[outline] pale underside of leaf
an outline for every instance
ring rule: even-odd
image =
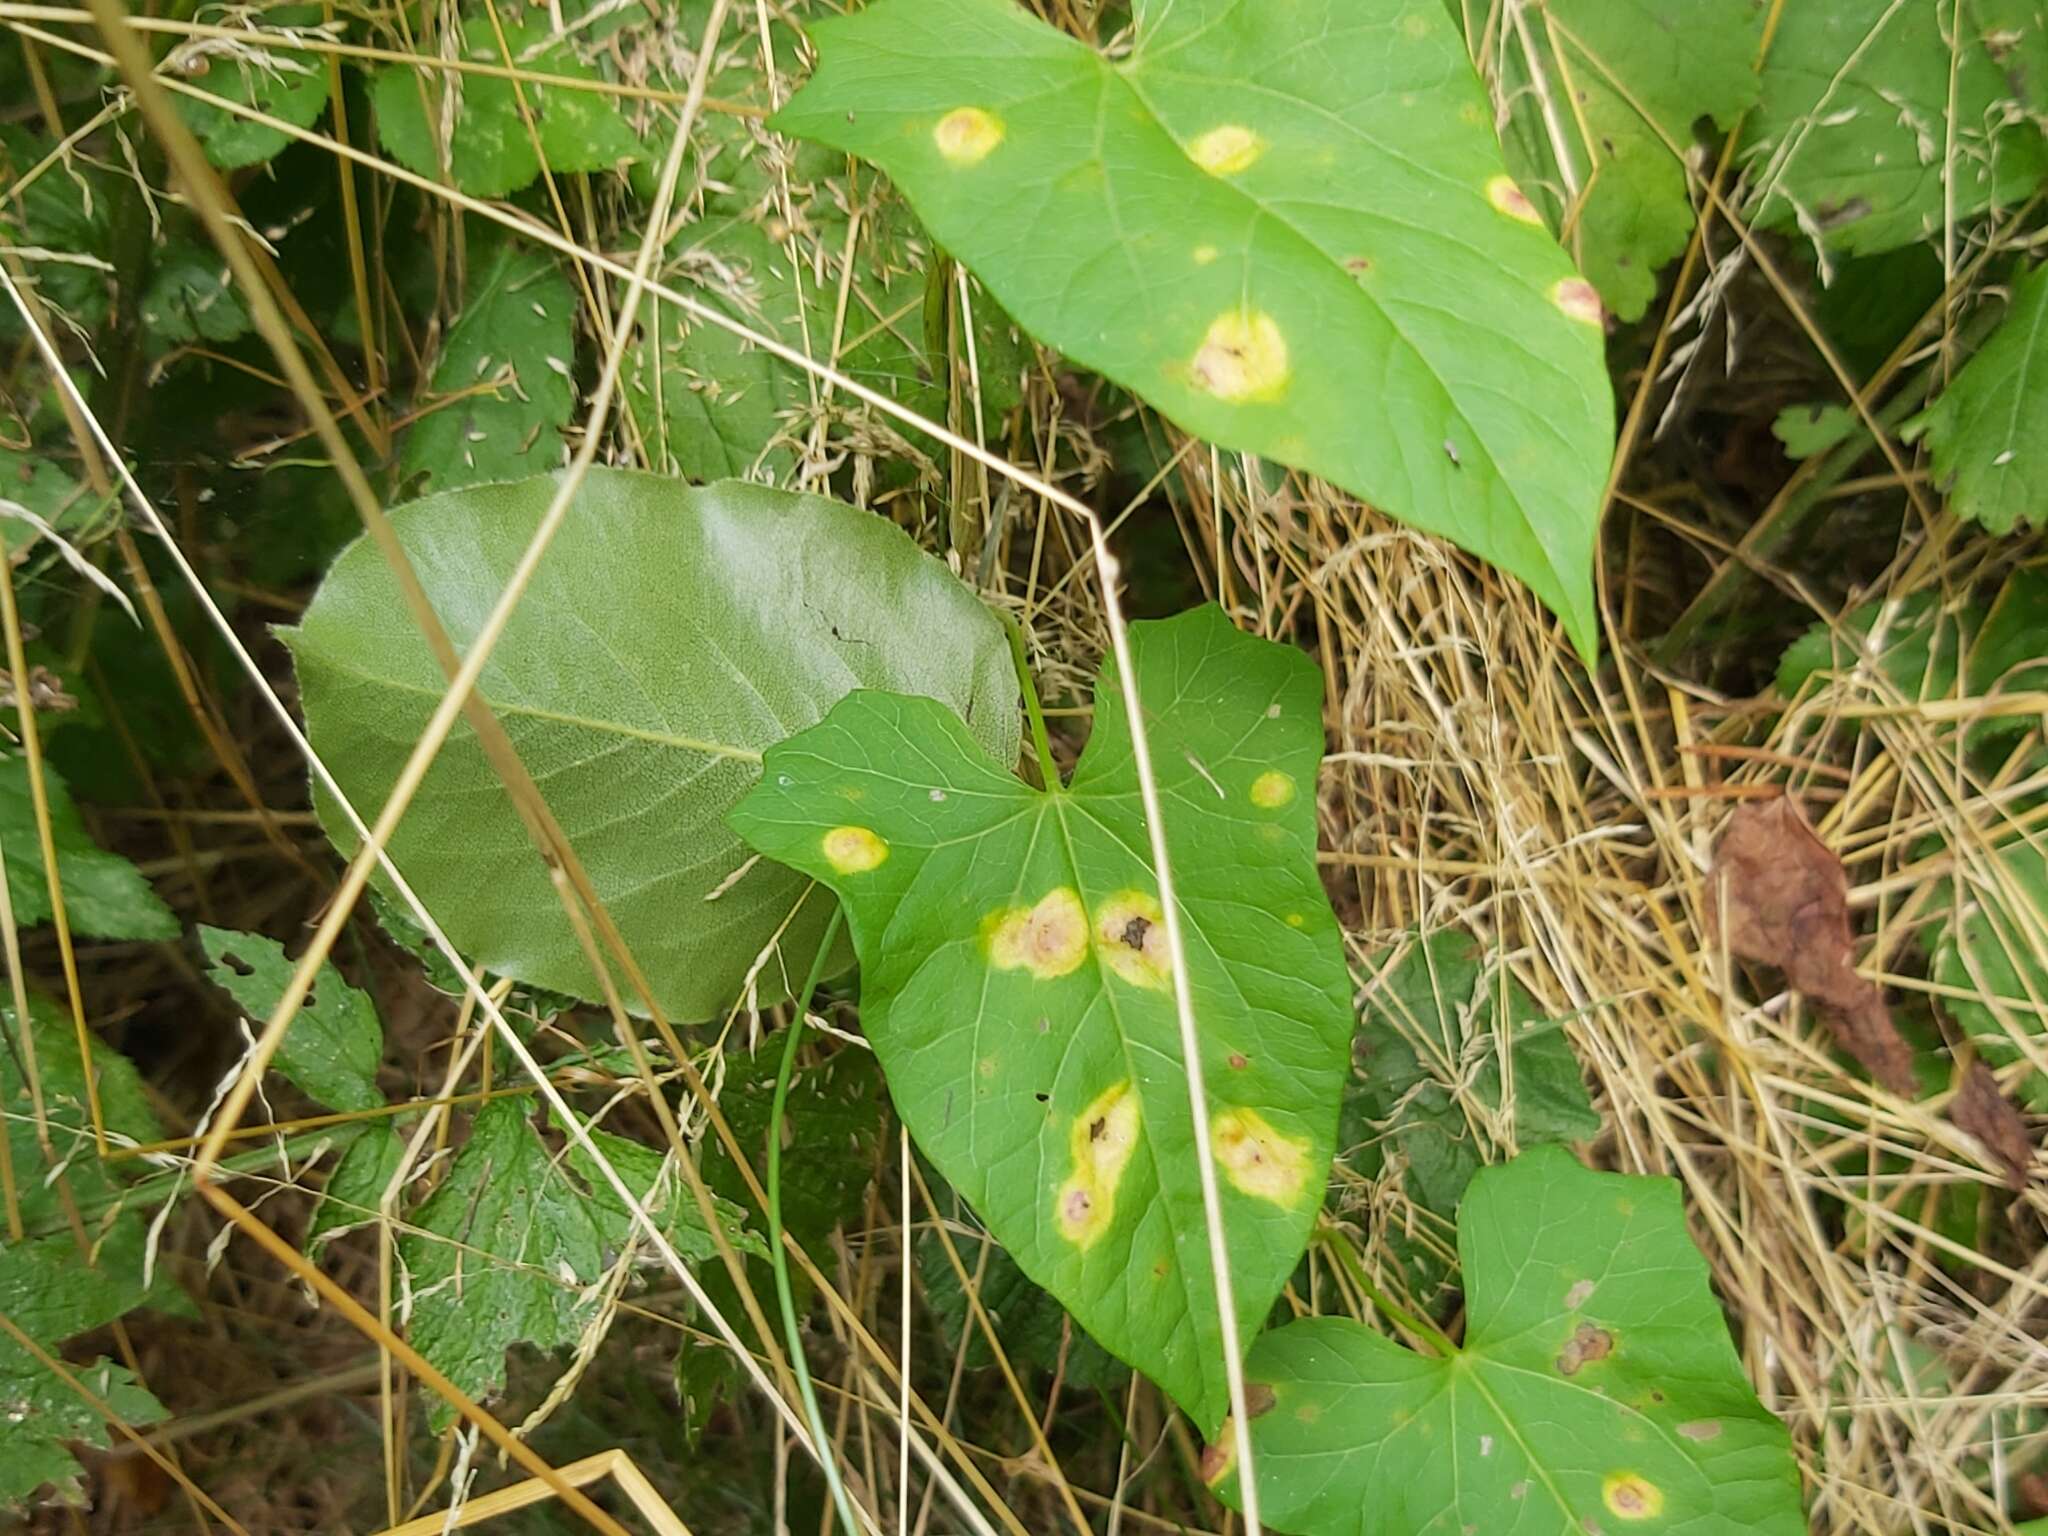
[[[592,469],[479,683],[670,1014],[702,1019],[729,1005],[763,948],[781,931],[782,952],[758,977],[761,1002],[783,995],[809,959],[830,909],[815,897],[783,931],[808,882],[764,863],[739,874],[749,854],[719,818],[758,779],[760,750],[811,723],[851,688],[885,686],[938,698],[963,716],[986,749],[1013,761],[1018,739],[1014,677],[1001,627],[957,580],[887,521],[823,499],[733,483],[699,489],[645,475]],[[580,997],[600,994],[548,876],[472,731],[458,724],[390,845],[393,857],[462,950],[498,973]],[[289,632],[313,742],[355,804],[379,806],[446,686],[374,549],[360,542],[342,555],[297,630]],[[393,525],[459,649],[476,633],[533,533],[557,482],[541,477],[436,496],[397,510]],[[350,847],[341,817],[323,802],[329,832]]]

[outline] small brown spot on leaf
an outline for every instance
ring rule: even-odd
[[[1918,1096],[1910,1049],[1893,1025],[1879,987],[1856,973],[1852,961],[1846,873],[1839,858],[1819,840],[1790,796],[1744,803],[1735,810],[1715,849],[1708,917],[1735,956],[1779,968],[1788,984],[1822,1008],[1838,1042],[1886,1088],[1904,1096]]]
[[[1233,1070],[1243,1071],[1248,1067],[1248,1059],[1243,1053],[1232,1053],[1228,1059],[1229,1065]]]
[[[1248,1418],[1255,1419],[1271,1411],[1276,1406],[1277,1398],[1272,1385],[1261,1383],[1248,1383],[1245,1388],[1246,1409]]]
[[[1675,1430],[1681,1437],[1700,1443],[1709,1442],[1719,1437],[1722,1432],[1722,1426],[1719,1422],[1711,1420],[1697,1420],[1679,1424]]]
[[[1119,936],[1120,942],[1132,950],[1143,952],[1146,936],[1152,925],[1145,916],[1132,916],[1124,926]]]
[[[1588,1323],[1581,1323],[1556,1359],[1556,1367],[1560,1374],[1568,1377],[1576,1374],[1584,1365],[1607,1358],[1613,1351],[1613,1337],[1611,1332]]]
[[[1573,1284],[1566,1294],[1564,1302],[1566,1310],[1578,1310],[1591,1297],[1595,1289],[1595,1282],[1590,1279],[1582,1279]]]

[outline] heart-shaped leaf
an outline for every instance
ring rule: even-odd
[[[1224,1356],[1169,963],[1121,690],[1111,667],[1097,684],[1094,732],[1069,784],[1040,792],[987,758],[956,719],[927,700],[858,692],[812,729],[768,751],[764,780],[729,819],[758,850],[823,881],[840,894],[861,962],[861,1017],[911,1134],[1027,1274],[1059,1299],[1102,1345],[1155,1378],[1206,1428],[1225,1411]],[[1193,1009],[1202,1029],[1212,1132],[1242,1338],[1256,1330],[1303,1248],[1323,1192],[1347,1058],[1350,988],[1336,923],[1314,869],[1314,781],[1322,747],[1319,674],[1301,652],[1241,634],[1213,607],[1130,631],[1179,899]]]
[[[1612,393],[1603,365],[1600,303],[1506,173],[1483,93],[1441,0],[1140,0],[1129,54],[1108,59],[1003,0],[889,0],[814,28],[819,70],[773,123],[875,162],[899,184],[941,245],[972,268],[1020,325],[1055,349],[1127,386],[1198,436],[1312,471],[1519,576],[1562,617],[1584,653],[1596,644],[1591,555],[1612,438]]]
[[[1787,1431],[1757,1400],[1731,1344],[1702,1259],[1688,1237],[1676,1182],[1588,1171],[1563,1149],[1545,1146],[1475,1175],[1458,1223],[1469,1320],[1463,1346],[1446,1358],[1424,1357],[1347,1317],[1294,1322],[1263,1337],[1251,1351],[1252,1438],[1262,1514],[1273,1528],[1306,1536],[1387,1536],[1477,1530],[1527,1536],[1684,1532],[1688,1536],[1796,1536],[1805,1529]],[[1234,1498],[1237,1470],[1226,1462],[1214,1479]]]
[[[479,682],[668,1011],[682,1019],[705,1018],[730,1003],[755,957],[788,917],[806,884],[788,870],[756,864],[720,818],[759,777],[761,749],[810,724],[852,688],[881,687],[926,695],[964,717],[981,749],[1012,762],[1019,742],[1014,676],[1002,627],[960,582],[887,520],[823,498],[728,482],[699,489],[648,475],[592,468]],[[473,733],[458,723],[390,844],[393,858],[464,953],[494,971],[555,991],[594,997],[597,987],[541,861]],[[312,742],[359,809],[381,806],[446,686],[378,551],[360,540],[341,555],[296,629],[288,631]],[[391,514],[400,541],[459,650],[469,645],[531,539],[557,484],[545,476],[426,497]],[[782,936],[786,967],[800,977],[830,908],[813,900]],[[346,849],[356,841],[337,810],[322,803],[326,829]],[[791,984],[773,965],[759,976],[764,1002]]]

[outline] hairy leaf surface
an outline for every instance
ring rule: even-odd
[[[886,687],[941,699],[1001,761],[1014,761],[1018,737],[1014,677],[1002,628],[963,585],[886,520],[825,499],[730,483],[698,489],[651,476],[593,468],[482,675],[480,693],[491,702],[669,1013],[702,1019],[725,1007],[808,883],[766,862],[741,873],[749,854],[720,818],[758,778],[761,749],[814,722],[854,687]],[[534,985],[587,998],[598,990],[540,859],[471,730],[459,722],[391,843],[391,853],[465,956]],[[361,540],[341,555],[297,629],[289,631],[312,742],[359,808],[380,806],[446,686],[377,552]],[[541,477],[438,495],[396,509],[392,523],[459,649],[468,645],[532,537],[557,482]],[[813,899],[783,937],[782,958],[759,975],[762,1002],[781,996],[806,966],[831,908]],[[353,847],[344,819],[324,805],[328,834]]]
[[[1037,791],[988,758],[953,717],[931,701],[862,691],[841,702],[821,724],[768,752],[765,777],[730,820],[761,851],[825,882],[841,895],[861,963],[862,1021],[912,1136],[1029,1276],[1054,1294],[1105,1348],[1151,1375],[1206,1428],[1225,1411],[1223,1351],[1165,938],[1120,686],[1109,668],[1097,684],[1094,731],[1068,786]],[[1238,633],[1216,608],[1132,627],[1131,641],[1180,900],[1193,1010],[1203,1029],[1205,1075],[1242,1338],[1256,1329],[1303,1249],[1327,1176],[1349,1033],[1348,980],[1335,920],[1314,870],[1315,784],[1322,743],[1319,674],[1302,653]]]
[[[1141,395],[1195,435],[1320,474],[1423,529],[1446,536],[1523,579],[1565,622],[1583,652],[1595,647],[1590,553],[1612,438],[1612,396],[1602,363],[1600,304],[1506,174],[1482,92],[1441,0],[1154,0],[1138,4],[1130,53],[1109,60],[1004,0],[892,0],[814,27],[819,69],[774,125],[874,161],[901,186],[937,240],[972,269],[1031,334]]]
[[[110,939],[163,940],[177,938],[180,924],[133,863],[93,842],[61,776],[45,763],[44,772],[50,820],[67,920],[74,934]],[[0,761],[0,835],[14,919],[24,926],[49,921],[52,911],[26,760],[17,756]]]
[[[1260,1403],[1251,1427],[1262,1514],[1274,1528],[1307,1536],[1396,1536],[1473,1528],[1522,1536],[1584,1536],[1587,1531],[1792,1536],[1805,1530],[1787,1432],[1758,1402],[1731,1344],[1702,1259],[1689,1238],[1675,1181],[1590,1172],[1561,1148],[1539,1148],[1475,1176],[1461,1211],[1459,1244],[1468,1307],[1464,1346],[1447,1358],[1425,1357],[1346,1317],[1293,1322],[1261,1338],[1247,1365]],[[1226,1497],[1236,1496],[1236,1468],[1218,1469]]]
[[[2002,322],[1915,425],[1925,432],[1935,477],[1947,490],[1952,511],[1999,534],[2048,522],[2048,264],[2022,276],[2014,285],[2011,304]]]
[[[553,257],[542,248],[506,241],[472,274],[472,287],[461,316],[448,333],[431,380],[426,412],[407,433],[402,460],[405,475],[426,472],[428,489],[447,490],[479,482],[511,479],[556,468],[562,460],[561,428],[568,423],[576,400],[573,381],[575,296]]]
[[[1752,216],[1769,227],[1797,228],[1828,253],[1867,254],[1938,236],[1949,213],[1960,218],[2019,201],[2034,190],[2048,164],[2039,128],[2025,119],[2008,80],[1986,52],[1958,34],[1956,0],[1898,4],[1891,0],[1833,0],[1785,6],[1763,69],[1759,106],[1744,123],[1744,153],[1751,158]]]

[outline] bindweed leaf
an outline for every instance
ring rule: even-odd
[[[1251,1351],[1252,1442],[1263,1518],[1275,1529],[1305,1536],[1405,1536],[1473,1530],[1532,1536],[1685,1532],[1689,1536],[1796,1536],[1805,1529],[1787,1431],[1757,1400],[1732,1347],[1701,1256],[1689,1241],[1676,1182],[1587,1171],[1561,1148],[1539,1148],[1475,1176],[1460,1213],[1459,1242],[1468,1320],[1462,1348],[1441,1359],[1421,1355],[1346,1317],[1293,1322],[1263,1337]],[[1237,1497],[1236,1467],[1220,1456],[1210,1468],[1226,1499]]]
[[[1014,677],[1002,628],[957,579],[889,522],[832,500],[730,483],[698,489],[648,475],[593,468],[487,664],[479,683],[670,1015],[699,1020],[727,1006],[808,885],[789,870],[756,863],[720,818],[759,778],[761,750],[814,721],[857,686],[922,692],[968,720],[976,741],[1008,763],[1018,743]],[[586,998],[601,995],[543,864],[473,733],[459,724],[390,843],[392,856],[466,958],[535,986]],[[375,548],[360,540],[341,555],[296,629],[288,631],[312,742],[359,809],[381,805],[447,685]],[[459,649],[467,647],[531,540],[557,482],[540,477],[437,495],[396,509],[392,525]],[[831,908],[814,898],[782,934],[782,960],[757,976],[763,1004],[783,995],[808,962]],[[322,799],[328,833],[352,848],[348,824]]]
[[[1602,362],[1602,306],[1506,173],[1481,89],[1441,0],[1140,0],[1129,53],[1107,59],[1005,0],[889,0],[813,28],[819,68],[773,124],[875,162],[897,182],[942,247],[970,267],[1030,334],[1135,392],[1195,435],[1319,474],[1422,529],[1445,536],[1519,577],[1560,616],[1583,653],[1595,650],[1591,552],[1612,439],[1613,400]]]
[[[730,822],[761,852],[826,883],[841,896],[861,963],[861,1018],[910,1133],[1028,1276],[1053,1294],[1105,1348],[1153,1377],[1206,1428],[1225,1411],[1224,1355],[1169,962],[1120,685],[1111,669],[1098,682],[1093,733],[1068,786],[1034,790],[982,752],[955,718],[928,699],[854,693],[814,728],[769,750],[762,784],[731,813]],[[1212,1139],[1242,1338],[1254,1332],[1302,1251],[1324,1191],[1345,1067],[1350,990],[1336,923],[1314,869],[1314,787],[1322,746],[1319,674],[1302,653],[1239,633],[1216,608],[1131,627],[1131,643],[1179,898],[1193,1011],[1201,1024]]]

